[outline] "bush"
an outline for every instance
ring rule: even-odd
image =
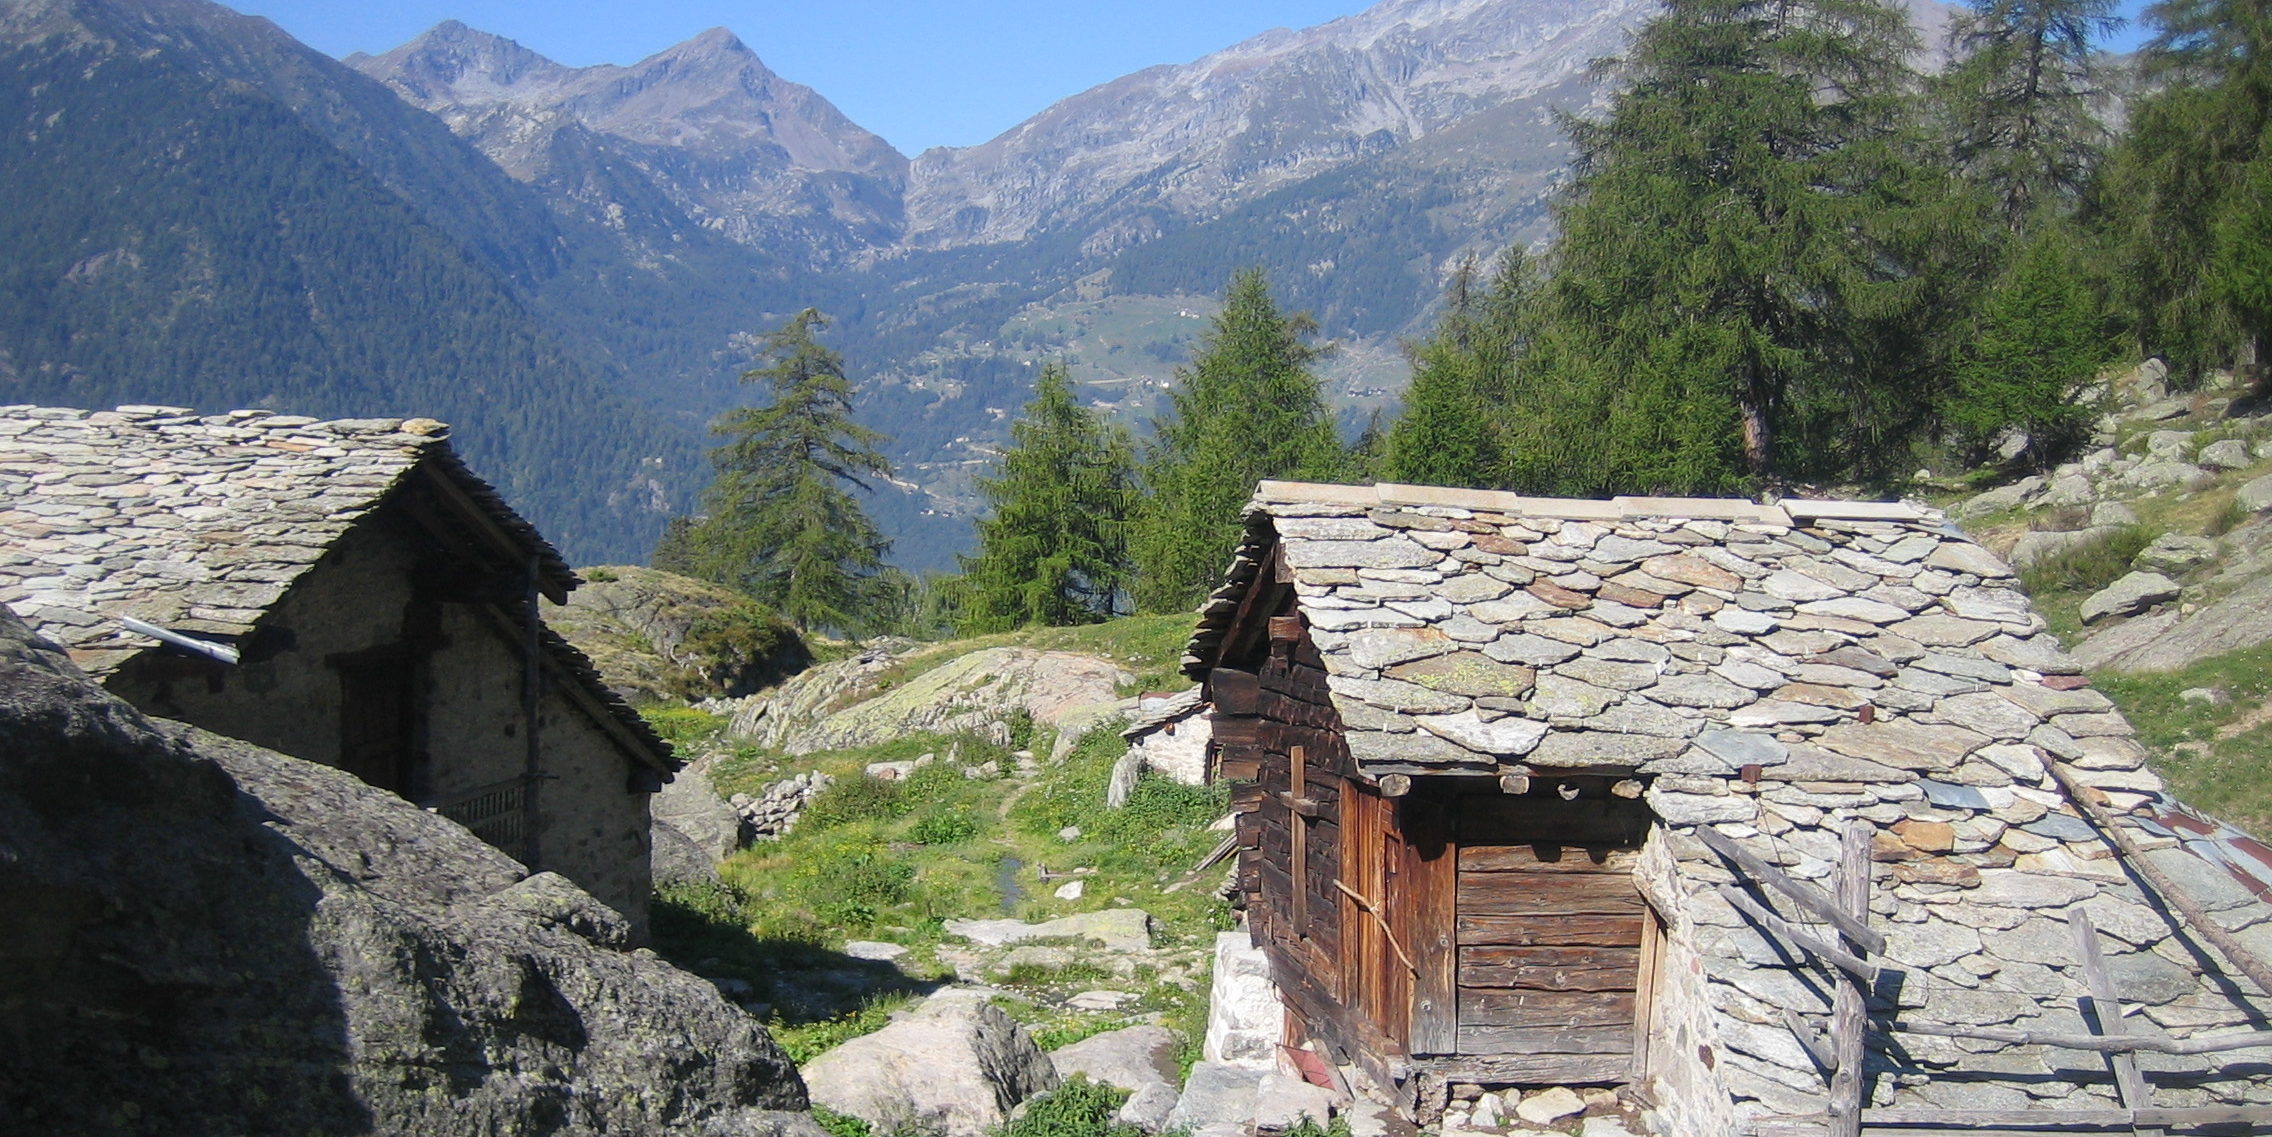
[[[2143,526],[2133,525],[2118,528],[2109,533],[2040,559],[2020,571],[2022,585],[2031,595],[2040,596],[2056,592],[2094,593],[2130,571],[2131,561],[2154,540],[2156,532]]]
[[[913,804],[902,782],[864,775],[838,779],[814,798],[800,815],[799,829],[815,832],[857,821],[887,821],[908,815]]]
[[[954,809],[930,814],[918,820],[908,831],[908,838],[916,843],[928,846],[954,845],[972,839],[979,833],[980,822],[966,810]]]
[[[1057,1089],[1029,1100],[1022,1114],[998,1131],[999,1137],[1140,1137],[1136,1127],[1114,1121],[1114,1114],[1129,1095],[1127,1091],[1103,1084],[1091,1082],[1083,1075],[1077,1075]]]

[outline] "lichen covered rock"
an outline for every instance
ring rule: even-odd
[[[534,876],[460,827],[338,771],[144,716],[100,690],[13,617],[0,611],[0,892],[10,918],[0,922],[1,1131],[77,1133],[648,1133],[817,1135],[797,1072],[755,1019],[721,999],[711,985],[644,952],[624,950],[624,919],[553,873]]]

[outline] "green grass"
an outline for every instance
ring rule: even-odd
[[[962,765],[1009,758],[1005,749],[972,736],[914,735],[877,747],[794,758],[740,750],[719,763],[726,783],[754,790],[800,769],[822,769],[837,777],[788,836],[738,852],[719,866],[726,887],[674,887],[657,894],[654,923],[657,951],[705,975],[744,978],[778,1003],[771,1026],[799,1060],[884,1024],[890,1009],[936,982],[946,918],[1005,915],[996,875],[1004,857],[1018,858],[1023,899],[1009,915],[1036,921],[1130,902],[1152,913],[1160,929],[1158,944],[1200,951],[1228,924],[1229,912],[1204,882],[1169,891],[1220,838],[1210,827],[1228,809],[1224,791],[1142,777],[1123,811],[1104,808],[1105,785],[1125,745],[1112,721],[1084,735],[1062,762],[1047,765],[1014,803],[1009,779],[963,777]],[[1014,966],[999,982],[1037,1005],[1033,1029],[1060,1046],[1153,1012],[1196,1042],[1204,1029],[1205,995],[1143,969],[1122,978],[1077,948],[1068,964]],[[857,988],[838,994],[813,990],[817,977],[872,965],[846,959],[833,949],[853,938],[890,940],[912,948],[899,962],[905,975],[883,987],[879,1002],[862,1002]],[[1042,1006],[1097,985],[1143,992],[1121,1012],[1074,1012]],[[867,762],[909,760],[926,751],[939,756],[903,781],[868,779],[860,771]],[[1088,867],[1081,900],[1059,900],[1035,873]],[[1073,843],[1057,836],[1068,824],[1082,831]]]
[[[794,1062],[801,1065],[848,1040],[874,1032],[887,1024],[892,1013],[913,1001],[912,994],[883,994],[868,1000],[856,1009],[835,1017],[807,1023],[788,1022],[777,1019],[768,1024],[770,1033]]]
[[[2103,588],[2129,571],[2132,559],[2159,535],[2145,525],[2130,525],[2040,559],[2021,571],[2022,585],[2034,596],[2060,592],[2088,594]]]
[[[1113,1120],[1117,1110],[1130,1093],[1077,1075],[1057,1089],[1031,1099],[1017,1116],[998,1131],[998,1137],[1141,1137],[1141,1131],[1133,1126]]]
[[[2167,673],[2106,673],[2094,677],[2094,685],[2115,701],[2138,733],[2138,740],[2157,756],[2155,765],[2183,801],[2257,834],[2272,833],[2272,749],[2272,722],[2255,722],[2272,696],[2272,644],[2205,659],[2181,670]],[[2193,688],[2219,689],[2227,697],[2223,705],[2186,702],[2178,693]]]

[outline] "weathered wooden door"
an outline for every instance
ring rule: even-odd
[[[415,667],[398,652],[379,651],[334,660],[341,686],[340,716],[341,734],[338,766],[376,787],[413,797],[417,790],[417,715]]]
[[[1392,801],[1351,782],[1343,790],[1343,846],[1339,886],[1343,951],[1341,988],[1358,1027],[1372,1050],[1387,1054],[1405,1054],[1409,1035],[1412,980],[1409,954],[1395,934],[1393,897],[1401,875],[1403,842]]]
[[[1453,981],[1453,925],[1454,853],[1445,805],[1432,797],[1386,798],[1359,782],[1345,786],[1342,919],[1344,949],[1342,985],[1359,1023],[1383,1053],[1409,1055],[1448,1052],[1452,1043],[1455,1008]]]

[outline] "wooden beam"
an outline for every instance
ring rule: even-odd
[[[1782,1019],[1786,1027],[1791,1030],[1796,1039],[1827,1077],[1838,1068],[1838,1057],[1826,1038],[1793,1009],[1787,1006],[1780,1009]]]
[[[1719,894],[1740,910],[1762,923],[1769,931],[1828,963],[1868,983],[1874,983],[1878,973],[1877,967],[1843,949],[1824,942],[1812,933],[1792,924],[1766,907],[1732,884],[1718,885]]]
[[[1502,774],[1499,778],[1500,789],[1504,793],[1512,795],[1526,794],[1531,786],[1530,776],[1518,774]]]
[[[1606,1085],[1626,1082],[1631,1076],[1631,1061],[1628,1053],[1544,1053],[1533,1052],[1496,1055],[1463,1055],[1456,1058],[1423,1060],[1422,1065],[1430,1074],[1455,1082],[1494,1084]]]
[[[2186,919],[2187,923],[2268,995],[2272,995],[2272,968],[2216,921],[2197,902],[2144,857],[2126,827],[2119,824],[2065,765],[2054,759],[2046,759],[2045,766],[2069,797],[2113,843],[2124,862],[2150,884],[2162,899]]]
[[[1866,953],[1883,955],[1886,944],[1884,936],[1870,929],[1865,919],[1852,915],[1818,889],[1796,881],[1780,870],[1708,826],[1698,826],[1695,835],[1713,851],[1734,862],[1750,876],[1784,894],[1816,917],[1835,926],[1841,934],[1852,940]]]
[[[1865,992],[1861,979],[1849,972],[1834,992],[1830,1043],[1835,1052],[1828,1097],[1831,1137],[1859,1137],[1867,1094],[1864,1080]],[[1848,918],[1837,922],[1840,928],[1866,923],[1870,884],[1872,823],[1856,819],[1849,821],[1842,832],[1841,851],[1836,880],[1836,911]],[[1860,950],[1859,937],[1842,936],[1840,947],[1850,953]]]
[[[2068,916],[2093,1014],[2098,1023],[2095,1034],[2117,1036],[2128,1034],[2110,978],[2106,970],[2095,928],[2086,912],[2078,907]],[[2150,1093],[2142,1076],[2135,1053],[2109,1052],[2108,1060],[2113,1072],[2120,1101],[2126,1107],[2137,1109],[2151,1105]],[[2140,1137],[2161,1137],[2162,1131],[2159,1127],[2134,1126],[2133,1131]]]
[[[2103,1052],[2151,1052],[2178,1055],[2197,1055],[2255,1048],[2272,1048],[2272,1032],[2258,1031],[2182,1039],[2145,1035],[2106,1036],[1992,1027],[1961,1027],[1896,1020],[1879,1020],[1872,1028],[1883,1033],[1908,1034],[1998,1042],[2014,1045]]]
[[[1410,775],[1400,774],[1388,774],[1379,779],[1378,786],[1381,796],[1392,798],[1404,797],[1410,793],[1412,783]]]
[[[2015,1129],[2021,1132],[2088,1127],[2106,1129],[2137,1125],[2191,1127],[2272,1123],[2272,1105],[2237,1106],[2065,1109],[2055,1106],[2041,1105],[2014,1109],[1953,1109],[1882,1107],[1869,1111],[1872,1132],[1884,1127],[1941,1126],[1950,1130],[1979,1129]],[[1761,1135],[1779,1129],[1822,1126],[1828,1119],[1822,1114],[1756,1118],[1753,1125]],[[1886,1133],[1915,1131],[1886,1128]]]
[[[1300,814],[1289,816],[1291,851],[1289,874],[1291,878],[1291,914],[1296,936],[1306,939],[1310,933],[1307,868],[1309,826]],[[1304,747],[1297,745],[1289,748],[1290,798],[1306,797],[1306,760]]]

